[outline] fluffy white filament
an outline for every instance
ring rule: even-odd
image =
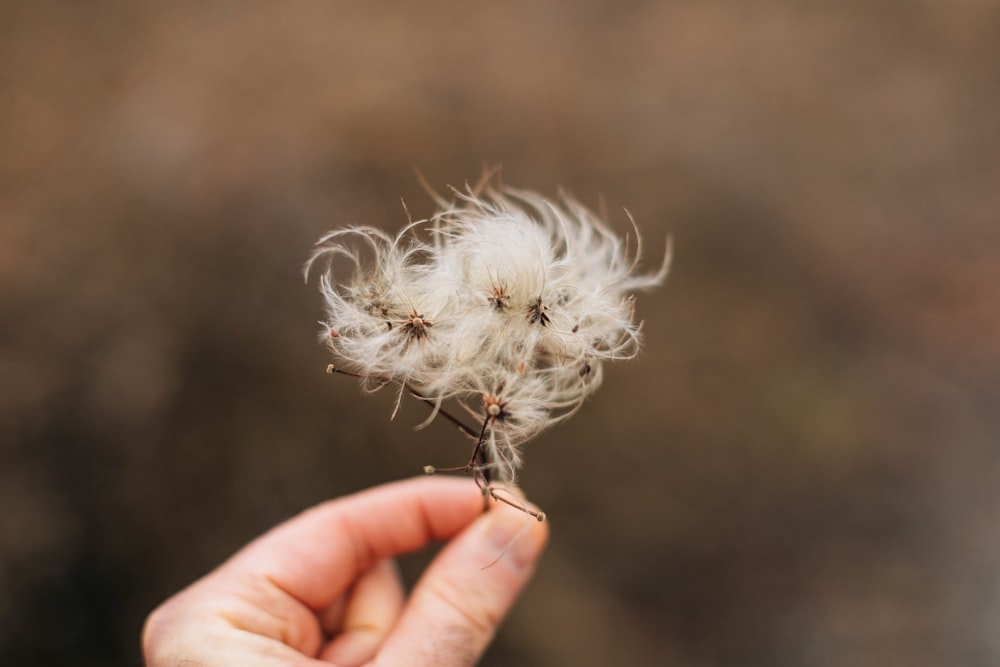
[[[641,250],[637,237],[633,250],[590,211],[568,196],[554,202],[528,191],[486,188],[460,192],[429,220],[410,224],[394,237],[372,227],[350,227],[324,235],[306,265],[306,275],[319,262],[324,264],[319,286],[328,312],[321,337],[333,351],[338,367],[358,375],[371,391],[391,383],[440,405],[447,400],[457,401],[485,430],[484,444],[490,463],[503,481],[512,481],[522,462],[520,446],[545,428],[571,415],[601,383],[603,361],[634,357],[640,341],[640,325],[634,321],[634,291],[659,285],[665,279],[670,259],[669,246],[659,271],[637,273]],[[346,259],[350,275],[335,276],[336,258]]]

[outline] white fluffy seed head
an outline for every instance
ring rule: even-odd
[[[358,374],[370,389],[395,382],[435,402],[453,399],[487,427],[485,445],[492,464],[504,481],[512,481],[521,463],[520,446],[546,427],[571,415],[601,383],[604,361],[633,357],[640,342],[639,326],[634,319],[634,290],[652,288],[665,280],[670,258],[669,249],[658,272],[637,272],[641,249],[637,233],[633,251],[593,213],[568,196],[555,203],[529,191],[488,189],[455,192],[456,199],[428,220],[412,223],[394,237],[372,227],[351,227],[324,235],[306,265],[306,274],[321,264],[320,288],[328,312],[321,338],[331,349],[338,365]],[[340,276],[338,258],[347,263],[348,273]]]

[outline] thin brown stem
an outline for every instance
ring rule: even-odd
[[[445,409],[435,405],[435,400],[422,394],[411,387],[403,383],[404,390],[419,400],[438,410],[439,414],[456,426],[466,435],[473,438],[477,438],[477,432]],[[359,379],[363,377],[359,374],[343,370],[331,364],[327,368],[328,373],[336,373]],[[394,381],[379,378],[383,385]]]
[[[500,495],[497,490],[491,483],[483,446],[490,423],[493,419],[493,415],[487,415],[478,433],[449,413],[434,404],[434,400],[425,396],[403,383],[403,388],[416,398],[434,408],[466,434],[477,439],[469,460],[465,465],[446,468],[440,468],[428,465],[424,469],[425,474],[433,474],[440,472],[459,472],[470,475],[485,496],[524,512],[539,521],[544,521],[546,517],[545,513]],[[361,379],[359,374],[337,368],[331,363],[327,368],[328,373],[337,373]],[[388,385],[389,380],[383,382]]]
[[[442,407],[435,405],[435,400],[425,396],[407,386],[406,389],[410,394],[419,400],[429,405],[432,409],[436,408],[439,414],[456,426],[464,433],[470,437],[477,438],[477,432]]]
[[[499,495],[495,487],[487,485],[486,489],[489,495],[493,500],[504,503],[529,515],[536,519],[537,521],[542,522],[546,520],[546,514],[540,510],[536,510],[525,505],[514,501]]]

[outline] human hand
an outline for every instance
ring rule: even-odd
[[[179,665],[286,667],[417,665],[455,666],[475,664],[531,574],[548,536],[547,524],[528,519],[525,513],[498,503],[484,514],[483,497],[469,480],[434,477],[392,483],[322,504],[280,525],[242,549],[223,565],[162,604],[148,617],[142,638],[147,667],[174,667]],[[420,549],[436,539],[450,541],[423,574],[407,600],[392,556]]]

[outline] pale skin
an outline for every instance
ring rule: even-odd
[[[485,512],[483,494],[467,479],[432,477],[395,482],[321,504],[274,528],[235,554],[224,564],[162,604],[148,617],[142,638],[147,667],[220,666],[284,667],[433,665],[445,667],[475,665],[531,575],[548,537],[547,523],[537,521],[517,509],[493,501]],[[448,542],[406,596],[393,558],[437,541]]]

